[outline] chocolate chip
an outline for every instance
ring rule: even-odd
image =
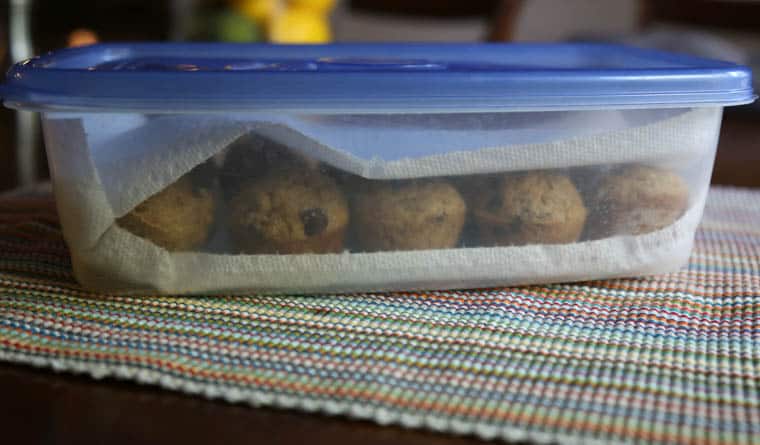
[[[328,227],[328,218],[323,209],[319,208],[309,208],[301,211],[299,215],[304,227],[304,234],[307,236],[314,236],[323,232]]]

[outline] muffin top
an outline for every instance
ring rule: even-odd
[[[231,223],[240,228],[244,228],[254,231],[256,235],[264,239],[280,242],[300,241],[341,230],[348,224],[349,217],[348,206],[345,198],[333,179],[317,171],[298,169],[270,172],[259,178],[247,181],[242,184],[239,191],[231,200]]]

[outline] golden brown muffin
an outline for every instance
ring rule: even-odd
[[[501,177],[491,188],[485,189],[472,201],[472,214],[482,245],[490,246],[497,245],[555,244],[576,242],[582,232],[587,212],[580,194],[570,179],[563,174],[544,172],[532,172],[523,174],[512,174]]]
[[[212,228],[215,210],[215,201],[212,190],[205,177],[208,172],[204,172],[204,178],[201,182],[195,180],[197,176],[195,171],[182,177],[158,193],[150,197],[127,214],[117,220],[118,225],[136,235],[149,240],[155,244],[170,251],[183,251],[195,249],[205,243]]]
[[[688,205],[688,187],[681,177],[670,171],[662,168],[640,165],[631,165],[613,171],[600,181],[589,202],[591,213],[586,238],[595,239],[624,234],[636,235],[659,230],[675,222],[685,211]]]
[[[343,250],[343,242],[349,219],[349,212],[347,202],[340,189],[330,177],[313,170],[295,169],[287,171],[274,171],[242,184],[238,193],[231,199],[229,207],[229,228],[238,248],[247,253],[278,253],[283,254],[339,252]]]
[[[356,238],[361,249],[367,251],[388,251],[434,249],[450,248],[455,246],[459,238],[466,216],[466,205],[458,191],[445,180],[412,180],[410,181],[379,181],[367,182],[358,190],[353,203],[353,219]]]
[[[224,161],[220,174],[220,181],[225,197],[229,199],[237,195],[242,185],[262,176],[275,173],[284,174],[295,169],[311,167],[306,159],[281,144],[275,142],[256,134],[251,133],[241,137],[234,142],[226,149]]]

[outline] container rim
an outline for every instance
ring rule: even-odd
[[[171,43],[115,43],[60,50],[16,64],[7,72],[5,85],[0,86],[0,96],[7,107],[20,109],[170,112],[216,112],[228,110],[271,110],[350,111],[354,113],[553,110],[741,105],[755,101],[750,68],[741,65],[666,52],[608,44],[576,43],[546,44],[455,43],[437,44],[356,44],[302,45]]]

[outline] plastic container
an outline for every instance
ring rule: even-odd
[[[461,288],[569,281],[672,272],[687,262],[708,189],[723,107],[753,102],[750,70],[733,64],[627,47],[583,44],[531,45],[410,44],[301,46],[173,44],[121,44],[58,51],[13,66],[1,91],[6,107],[41,111],[50,166],[61,220],[77,278],[87,287],[111,291],[176,293],[291,292],[332,292],[432,288]]]

